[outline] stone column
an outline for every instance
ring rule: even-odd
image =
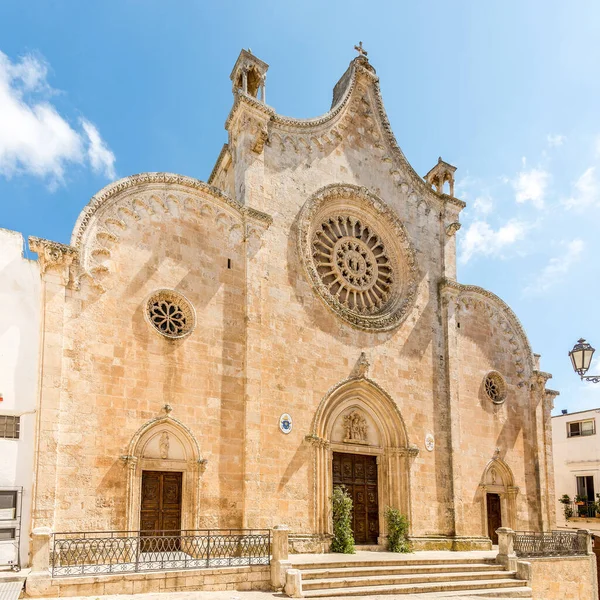
[[[276,590],[282,589],[286,584],[286,573],[291,567],[291,563],[288,559],[289,529],[286,525],[278,525],[273,528],[272,533],[272,547],[271,570],[271,585]]]
[[[31,536],[32,544],[31,542],[32,556],[31,567],[32,573],[46,573],[49,571],[50,561],[50,541],[52,533],[51,529],[47,527],[40,527],[33,529]]]
[[[515,532],[509,528],[502,527],[496,530],[498,537],[499,552],[496,558],[496,562],[511,570],[515,570],[517,557],[514,551],[514,542]]]
[[[289,596],[294,598],[298,598],[303,597],[302,588],[302,584],[301,571],[298,569],[291,569],[287,571],[286,578],[285,593]]]

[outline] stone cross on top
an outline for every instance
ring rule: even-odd
[[[355,45],[354,48],[359,54],[361,56],[365,56],[365,58],[368,54],[368,52],[363,48],[363,44],[362,41],[360,41],[358,46]]]

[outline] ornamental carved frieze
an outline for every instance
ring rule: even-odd
[[[387,330],[395,327],[403,321],[414,301],[417,283],[417,265],[414,250],[403,225],[395,213],[380,199],[365,188],[352,185],[331,185],[322,189],[307,201],[300,213],[298,232],[298,252],[313,288],[331,310],[351,324],[364,330]]]

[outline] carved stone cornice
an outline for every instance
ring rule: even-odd
[[[38,262],[40,266],[40,272],[42,276],[52,269],[58,269],[62,271],[61,275],[65,285],[69,284],[71,279],[69,272],[70,265],[78,259],[78,250],[74,247],[44,239],[31,236],[29,238],[29,246],[32,251],[38,253]]]

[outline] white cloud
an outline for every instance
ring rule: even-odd
[[[581,257],[584,247],[584,242],[580,239],[573,239],[572,241],[562,244],[565,248],[564,252],[559,256],[551,258],[548,263],[530,285],[525,288],[524,293],[530,295],[540,294],[546,291],[558,283],[560,283],[572,267]]]
[[[562,202],[565,207],[569,209],[583,210],[600,203],[600,182],[597,176],[596,167],[589,167],[578,179],[573,185],[574,189],[572,195]]]
[[[49,101],[54,92],[47,82],[48,66],[40,59],[29,54],[14,63],[0,51],[0,174],[8,178],[17,175],[30,174],[47,180],[52,188],[62,182],[67,166],[90,164],[95,171],[103,171],[107,177],[114,177],[114,157],[96,129],[89,122],[82,120],[83,132],[75,130]],[[87,123],[93,130],[86,128]]]
[[[516,179],[512,182],[516,192],[516,202],[523,203],[530,200],[536,208],[542,208],[544,204],[544,196],[550,177],[549,173],[542,169],[534,168],[525,170],[526,162],[523,158],[523,165],[524,169],[518,174]]]
[[[82,118],[81,123],[89,142],[87,153],[94,172],[103,172],[107,178],[114,179],[116,175],[114,167],[115,157],[112,151],[106,145],[102,139],[97,129],[93,124]]]
[[[479,213],[483,215],[489,214],[493,208],[493,199],[489,196],[478,196],[473,203],[473,208]]]
[[[503,251],[507,249],[520,240],[524,238],[526,232],[529,227],[525,222],[514,220],[510,221],[495,231],[487,222],[479,220],[471,223],[466,232],[461,236],[460,243],[460,262],[464,264],[476,255],[493,256],[502,256]]]
[[[554,147],[558,147],[562,145],[566,139],[566,136],[559,134],[548,134],[546,140],[547,138],[547,143],[549,147],[553,148]]]

